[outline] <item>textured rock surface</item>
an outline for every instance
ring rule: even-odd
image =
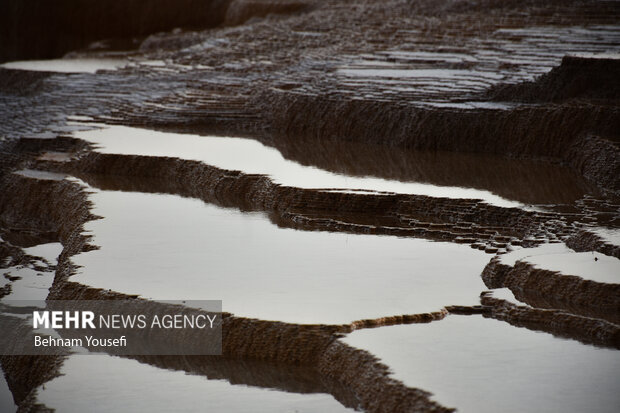
[[[606,1],[360,1],[239,0],[199,2],[131,1],[118,20],[107,0],[92,8],[68,8],[69,2],[29,9],[30,2],[7,1],[0,15],[0,60],[58,56],[73,49],[72,58],[125,58],[127,65],[116,70],[68,74],[0,69],[0,266],[35,265],[23,248],[45,242],[63,243],[50,299],[119,299],[127,296],[71,282],[74,255],[94,248],[82,225],[95,218],[85,190],[76,179],[42,180],[12,173],[24,168],[65,173],[102,189],[173,194],[246,211],[265,211],[274,224],[288,228],[412,237],[461,243],[486,251],[491,259],[481,275],[488,288],[510,287],[521,305],[483,294],[480,306],[460,307],[445,302],[446,309],[434,313],[386,316],[344,325],[307,326],[229,316],[224,319],[224,358],[136,357],[145,364],[268,387],[329,392],[344,405],[377,412],[448,411],[431,397],[430,389],[411,388],[390,377],[388,368],[371,354],[347,346],[339,338],[357,329],[440,320],[449,312],[464,314],[480,313],[516,325],[599,346],[619,348],[620,294],[617,284],[606,285],[533,267],[525,262],[505,265],[496,256],[517,247],[562,241],[577,251],[596,251],[618,258],[618,249],[589,230],[594,225],[616,232],[620,226],[620,124],[618,66],[617,51],[620,4]],[[332,192],[280,186],[267,177],[225,170],[191,160],[96,153],[89,145],[68,135],[91,121],[194,133],[249,136],[279,150],[285,158],[336,173],[478,188],[528,205],[507,209],[474,200],[411,195]],[[4,356],[0,360],[13,395],[23,411],[46,409],[36,403],[36,388],[56,376],[62,358]],[[280,379],[278,364],[304,366],[310,377],[300,373]],[[59,27],[42,24],[59,13],[67,38],[53,36]],[[266,363],[249,375],[243,363]],[[433,156],[443,150],[445,166]],[[32,43],[47,36],[51,42]],[[0,295],[12,293],[5,285]],[[467,158],[467,152],[485,157]]]

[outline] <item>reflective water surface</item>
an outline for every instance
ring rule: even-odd
[[[116,154],[175,157],[190,160],[197,160],[222,169],[241,171],[248,174],[262,174],[270,176],[275,182],[284,185],[304,188],[359,189],[376,191],[426,195],[440,197],[481,199],[489,203],[502,206],[521,206],[519,202],[510,201],[485,190],[452,186],[440,186],[417,182],[406,182],[369,176],[363,177],[331,172],[285,159],[279,151],[252,139],[232,137],[220,137],[162,132],[122,126],[111,126],[101,129],[75,132],[74,136],[96,144],[99,152]]]
[[[442,405],[456,407],[463,412],[615,412],[620,404],[620,394],[617,387],[620,373],[620,360],[616,350],[598,348],[573,341],[560,339],[548,334],[515,327],[503,322],[478,316],[449,316],[445,319],[427,324],[402,325],[355,331],[344,339],[348,344],[370,351],[391,368],[394,377],[403,381],[408,385],[430,391]]]
[[[220,208],[197,200],[168,195],[120,192],[95,190],[90,198],[94,204],[93,213],[105,218],[87,223],[85,229],[94,236],[92,243],[102,248],[73,256],[73,261],[82,267],[72,280],[91,286],[157,299],[222,299],[224,310],[240,316],[303,323],[348,323],[358,319],[436,311],[447,305],[470,305],[479,303],[478,295],[485,288],[479,275],[488,261],[488,255],[465,245],[383,236],[304,231],[276,227],[262,214]]]
[[[556,243],[554,244],[544,244],[536,248],[525,248],[513,251],[507,254],[501,255],[501,261],[508,265],[514,265],[516,261],[521,260],[534,265],[535,267],[560,272],[566,275],[576,275],[583,278],[603,283],[609,283],[616,284],[620,283],[620,259],[602,254],[597,252],[575,252],[562,243]]]
[[[163,132],[120,126],[107,126],[103,129],[74,132],[75,136],[96,144],[99,152],[174,157],[201,161],[220,168],[269,175],[277,182],[285,185],[309,188],[361,189],[457,198],[476,198],[501,206],[517,206],[525,204],[555,204],[572,203],[588,193],[597,193],[595,189],[567,167],[528,160],[509,159],[494,155],[413,150],[366,143],[294,138],[273,138],[267,147],[254,139],[208,136]]]
[[[69,73],[94,73],[98,70],[114,70],[127,64],[127,60],[112,58],[73,58],[69,59],[32,60],[8,62],[0,65],[0,66],[9,69],[13,69],[35,71],[43,71]]]
[[[46,171],[42,171],[29,169],[25,169],[15,172],[15,173],[22,176],[42,180],[50,180],[59,181],[64,179],[68,176],[64,174]]]
[[[184,372],[161,369],[133,360],[103,355],[78,356],[68,357],[61,369],[62,376],[51,380],[38,390],[38,402],[62,412],[108,412],[112,411],[185,412],[335,412],[354,411],[343,406],[330,395],[322,393],[296,393],[232,384],[225,380],[211,380],[199,375],[188,374]]]

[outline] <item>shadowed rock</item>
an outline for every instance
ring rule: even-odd
[[[620,284],[606,284],[571,275],[565,275],[558,272],[539,268],[525,261],[517,261],[514,266],[504,265],[496,256],[483,270],[482,278],[488,288],[496,288],[509,287],[518,300],[538,308],[560,309],[566,312],[584,316],[598,318],[615,323],[620,322]]]
[[[577,340],[589,344],[620,349],[620,327],[616,324],[604,320],[572,314],[563,310],[534,308],[527,305],[518,305],[499,298],[493,297],[492,292],[482,292],[480,302],[490,310],[485,316],[508,322],[513,325],[539,331],[543,331],[557,336]]]

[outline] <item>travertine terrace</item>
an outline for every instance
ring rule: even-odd
[[[92,225],[117,225],[94,194],[135,193],[150,197],[154,211],[163,196],[190,199],[268,223],[276,231],[319,232],[325,236],[368,237],[368,255],[379,237],[428,243],[435,252],[413,264],[402,258],[411,301],[436,274],[465,277],[447,264],[451,260],[450,247],[468,249],[481,290],[462,302],[449,288],[425,311],[407,312],[416,303],[394,298],[402,312],[345,317],[347,322],[305,322],[294,313],[268,319],[223,306],[223,356],[134,356],[117,362],[141,363],[146,371],[182,372],[231,384],[232,401],[240,385],[314,397],[298,405],[303,411],[351,409],[372,412],[444,412],[462,408],[436,395],[434,389],[396,378],[397,368],[370,351],[353,345],[356,330],[405,326],[425,331],[421,324],[441,322],[448,317],[475,318],[475,325],[500,322],[516,330],[574,342],[575,355],[609,357],[611,367],[620,347],[620,28],[620,3],[612,1],[259,0],[133,1],[121,14],[104,0],[92,8],[74,8],[65,0],[53,12],[40,4],[30,12],[16,0],[0,7],[0,137],[0,299],[20,296],[37,279],[48,299],[137,299],[158,306],[141,292],[103,286],[83,262],[89,253],[109,253]],[[247,140],[261,142],[261,150],[284,165],[356,182],[350,187],[288,183],[269,172],[244,166],[228,169],[182,154],[154,155],[148,144],[132,147],[132,134],[150,130],[173,147],[187,134],[197,139],[238,139],[241,159],[252,159]],[[69,410],[46,385],[62,390],[59,374],[72,379],[73,356],[0,356],[0,364],[18,411]],[[579,267],[559,270],[538,257],[552,244],[565,244],[564,256],[579,262]],[[344,270],[330,276],[323,289],[333,289],[346,277],[384,277],[397,275]],[[182,293],[200,288],[173,274],[165,288]],[[106,149],[105,134],[94,144],[96,130],[122,137],[122,151]],[[10,307],[1,302],[3,324],[21,328]],[[417,185],[411,192],[380,189],[395,182]],[[198,268],[207,283],[217,281],[208,261]],[[45,257],[39,247],[60,243],[58,257]],[[252,252],[230,249],[223,256],[246,260]],[[479,397],[477,411],[502,410]],[[149,277],[138,270],[126,275],[147,285]],[[321,259],[319,251],[302,251],[309,263]],[[151,219],[148,225],[162,225],[164,213]],[[174,251],[162,231],[162,249]],[[321,306],[318,294],[303,303]],[[136,258],[147,250],[136,240]],[[298,248],[315,244],[300,236]],[[604,281],[593,276],[604,265]],[[582,400],[597,402],[585,389]],[[275,251],[272,260],[286,259]],[[427,271],[428,281],[415,271]],[[296,291],[276,291],[296,297]]]

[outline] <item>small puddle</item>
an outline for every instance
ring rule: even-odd
[[[222,169],[242,171],[247,174],[261,174],[269,176],[277,183],[288,186],[304,188],[335,189],[348,189],[423,195],[464,199],[481,199],[487,203],[505,207],[523,207],[523,204],[503,198],[488,191],[454,186],[440,186],[417,182],[405,182],[374,177],[350,176],[331,172],[285,159],[278,150],[264,145],[256,140],[243,138],[204,136],[162,132],[123,126],[110,126],[102,129],[75,132],[74,136],[97,145],[97,152],[116,154],[153,156],[158,157],[174,157],[187,160],[196,160]]]
[[[87,285],[155,299],[222,299],[224,310],[240,316],[299,323],[348,323],[357,319],[436,311],[447,305],[479,305],[479,293],[486,289],[479,275],[489,259],[485,253],[464,245],[396,237],[292,230],[276,227],[262,213],[244,213],[211,205],[198,200],[167,195],[94,190],[89,199],[94,203],[93,213],[105,218],[86,223],[85,229],[94,236],[92,243],[102,248],[75,256],[72,261],[83,267],[70,279]]]
[[[63,152],[59,152],[51,151],[50,152],[46,152],[40,155],[37,159],[38,160],[44,161],[61,162],[68,162],[72,160],[72,154]]]
[[[604,349],[557,338],[551,335],[514,327],[506,323],[477,316],[449,316],[443,320],[421,325],[405,325],[355,331],[344,339],[349,345],[369,351],[390,367],[394,378],[401,380],[407,385],[428,390],[445,406],[454,407],[463,412],[616,412],[620,402],[617,385],[620,360],[615,350]]]
[[[115,70],[124,66],[128,63],[126,60],[114,58],[68,58],[66,59],[32,60],[7,62],[0,65],[1,68],[34,71],[40,71],[64,73],[95,73],[99,70]]]
[[[225,380],[212,380],[203,376],[162,369],[141,363],[134,360],[102,355],[91,355],[87,356],[73,356],[66,359],[61,369],[62,376],[55,378],[38,389],[37,403],[41,403],[50,408],[69,413],[76,412],[143,411],[154,412],[202,412],[206,411],[223,412],[337,412],[354,411],[343,406],[330,395],[323,393],[296,393],[243,385],[233,385]]]
[[[501,256],[501,263],[513,266],[517,260],[521,260],[530,263],[538,268],[559,272],[566,275],[575,275],[585,279],[603,283],[620,284],[620,259],[612,257],[596,252],[575,252],[562,243],[545,244],[535,248],[529,248],[519,249],[508,253]]]
[[[15,172],[14,173],[21,176],[41,180],[47,180],[60,181],[68,177],[66,174],[44,171],[27,169],[23,169]]]

